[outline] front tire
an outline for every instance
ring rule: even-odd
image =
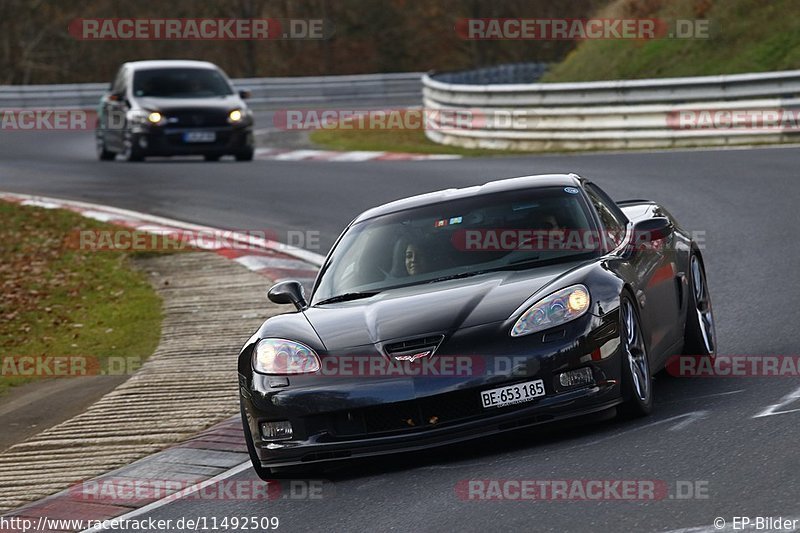
[[[130,162],[139,162],[144,160],[144,155],[142,150],[138,143],[138,137],[129,131],[126,131],[123,142],[124,148],[122,155],[124,160]]]
[[[97,156],[100,161],[110,161],[115,159],[116,153],[107,150],[104,135],[98,134],[96,136],[96,150]]]
[[[620,345],[622,352],[622,390],[626,401],[622,407],[622,413],[635,417],[644,416],[652,413],[653,403],[653,383],[647,347],[642,329],[638,309],[632,297],[624,293],[620,302]]]

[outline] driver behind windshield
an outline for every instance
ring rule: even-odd
[[[395,256],[394,275],[403,277],[419,275],[429,271],[429,259],[428,254],[424,250],[423,239],[421,235],[413,235],[405,233],[395,242]]]
[[[409,243],[406,248],[405,255],[405,262],[407,273],[410,275],[415,275],[424,273],[425,269],[425,258],[421,251],[420,247],[412,243]]]

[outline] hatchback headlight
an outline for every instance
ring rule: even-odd
[[[577,318],[586,313],[590,306],[590,296],[587,288],[583,285],[577,284],[553,293],[539,301],[524,312],[515,323],[511,331],[512,338],[526,335],[561,325]]]
[[[303,344],[297,342],[281,339],[268,338],[259,341],[253,353],[253,367],[255,371],[263,374],[282,375],[308,373],[312,373],[320,370],[320,361],[315,351]]]
[[[240,109],[235,109],[229,112],[228,119],[229,123],[238,123],[243,120],[245,116],[244,112]]]
[[[142,124],[159,125],[165,123],[165,117],[161,113],[157,111],[136,110],[132,110],[127,113],[126,117],[128,121],[133,124]]]

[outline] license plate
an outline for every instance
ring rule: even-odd
[[[481,399],[483,408],[493,408],[527,402],[545,395],[543,380],[539,380],[531,381],[488,390],[481,392]]]
[[[184,133],[183,138],[184,142],[189,143],[208,143],[216,141],[216,132],[196,131]]]

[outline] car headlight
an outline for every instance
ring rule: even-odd
[[[228,121],[232,123],[238,123],[243,120],[245,116],[244,112],[240,109],[235,109],[229,112]]]
[[[282,375],[308,373],[317,372],[320,368],[320,361],[315,351],[303,344],[297,342],[281,339],[267,338],[258,342],[253,353],[253,367],[255,371],[263,374]]]
[[[157,125],[161,124],[165,121],[165,117],[161,113],[156,111],[136,110],[132,110],[127,113],[126,117],[129,123],[144,125],[144,124]]]
[[[553,293],[539,301],[524,312],[515,323],[511,331],[511,337],[519,337],[561,325],[577,318],[586,313],[590,306],[590,296],[587,288],[583,285],[577,284]]]

